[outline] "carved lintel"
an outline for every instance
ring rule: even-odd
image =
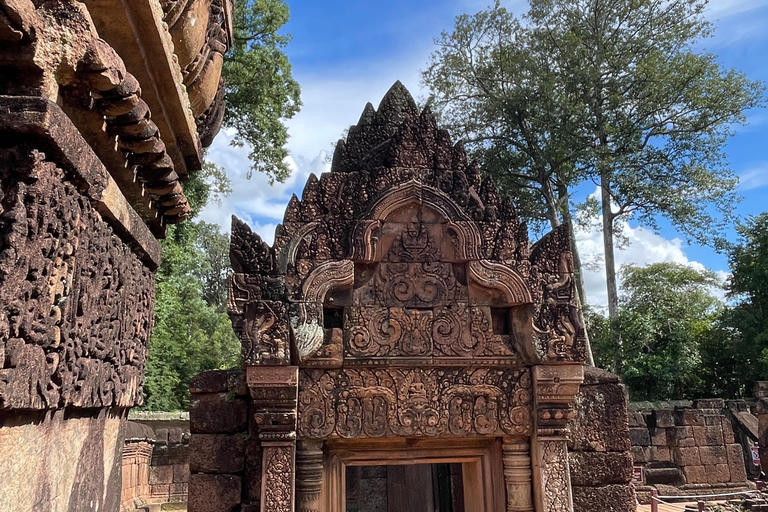
[[[297,512],[320,512],[320,496],[322,484],[323,441],[301,440],[297,442],[296,463],[296,492]]]
[[[294,512],[295,476],[295,442],[262,442],[263,457],[262,461],[261,512]]]
[[[504,475],[507,495],[506,512],[534,512],[532,488],[532,474],[530,450],[530,445],[528,439],[514,438],[505,438],[502,446]]]

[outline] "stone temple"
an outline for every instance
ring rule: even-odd
[[[514,207],[451,140],[428,109],[419,112],[412,97],[398,81],[375,110],[369,103],[358,122],[336,148],[330,173],[309,177],[300,200],[292,197],[271,248],[238,219],[233,217],[228,305],[233,327],[241,340],[244,372],[204,373],[193,382],[192,445],[205,446],[211,461],[192,468],[189,511],[206,511],[206,496],[234,499],[243,509],[266,512],[399,510],[559,512],[590,509],[602,499],[616,511],[634,510],[625,397],[616,380],[591,371],[600,404],[581,405],[579,420],[573,405],[585,375],[585,332],[579,318],[568,231],[558,228],[532,245]],[[570,449],[585,469],[602,467],[603,476],[586,482],[574,498],[569,463],[569,421],[585,440]],[[213,461],[243,460],[242,471],[224,470]],[[611,414],[618,419],[606,435]],[[592,457],[578,452],[602,452]],[[601,483],[619,484],[599,489]]]
[[[0,512],[154,512],[166,505],[143,499],[148,491],[187,500],[189,512],[360,512],[413,510],[439,512],[628,512],[635,509],[626,396],[617,377],[585,366],[586,340],[576,298],[568,232],[559,228],[532,244],[512,204],[437,124],[429,110],[420,111],[402,84],[395,84],[376,109],[370,104],[336,149],[331,172],[308,179],[301,198],[292,198],[270,247],[239,220],[233,218],[228,306],[233,328],[242,342],[242,368],[202,373],[191,381],[190,437],[127,422],[129,409],[141,405],[149,340],[154,321],[155,275],[161,261],[160,244],[169,224],[183,222],[191,213],[182,182],[203,166],[203,152],[219,131],[224,115],[223,61],[233,39],[232,0],[0,0]]]

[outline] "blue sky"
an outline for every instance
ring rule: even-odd
[[[219,205],[210,205],[202,214],[203,219],[229,229],[229,216],[233,213],[251,224],[264,239],[270,242],[292,193],[300,194],[309,173],[319,174],[328,170],[327,155],[345,128],[356,122],[366,102],[377,104],[390,86],[399,79],[417,96],[425,94],[419,83],[420,69],[424,68],[434,47],[433,40],[442,30],[451,30],[456,15],[475,12],[487,6],[492,0],[396,0],[363,2],[348,0],[287,0],[291,10],[291,20],[285,30],[294,37],[287,49],[295,77],[302,87],[303,110],[288,122],[291,177],[284,183],[270,186],[264,176],[246,177],[249,166],[246,149],[229,146],[232,134],[222,131],[209,152],[211,160],[225,167],[233,185],[234,192]],[[704,50],[717,54],[722,65],[743,70],[750,78],[768,81],[768,0],[711,0],[706,16],[716,25],[715,36],[700,44]],[[748,113],[748,126],[739,128],[726,147],[732,169],[742,178],[739,191],[744,198],[736,209],[741,216],[768,211],[768,110],[760,109]],[[631,222],[623,227],[630,245],[617,253],[617,263],[642,265],[659,261],[674,261],[713,269],[724,275],[728,271],[726,258],[710,248],[687,245],[669,225],[663,224],[658,234]],[[605,304],[605,281],[599,266],[602,256],[600,233],[593,229],[580,232],[577,239],[584,258],[596,264],[585,276],[590,304]],[[515,14],[523,14],[528,7],[525,0],[510,0],[501,3]],[[594,191],[594,187],[585,184],[580,190],[584,197]]]

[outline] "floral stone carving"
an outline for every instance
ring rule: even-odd
[[[518,220],[512,201],[502,197],[491,179],[481,179],[479,169],[436,123],[428,108],[421,112],[399,82],[387,94],[377,111],[369,104],[347,138],[337,144],[331,172],[309,177],[301,197],[292,197],[271,247],[243,223],[233,218],[231,256],[235,273],[230,279],[229,313],[243,345],[255,418],[259,439],[300,443],[294,473],[310,480],[297,483],[297,502],[325,511],[318,489],[324,489],[324,442],[388,442],[396,438],[505,440],[505,471],[501,481],[521,496],[508,499],[508,510],[531,510],[531,482],[545,477],[555,510],[567,510],[571,501],[568,483],[559,482],[560,470],[537,474],[536,464],[566,464],[564,423],[570,411],[568,403],[577,391],[585,355],[584,327],[579,323],[567,230],[556,230],[531,247],[525,225]],[[257,383],[260,373],[266,379],[276,367],[291,368],[298,366],[298,383],[282,386],[279,396]],[[282,501],[270,496],[283,486],[277,475],[264,474],[265,488],[276,485],[262,496],[262,510],[282,510]],[[538,435],[548,436],[556,442],[540,457]],[[557,375],[566,379],[568,386],[559,387]],[[534,371],[552,366],[552,372]],[[265,457],[264,468],[274,461]]]

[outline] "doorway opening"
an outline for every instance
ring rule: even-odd
[[[439,463],[433,464],[346,466],[346,512],[411,512],[416,510],[427,512],[465,512],[462,467],[462,463]]]

